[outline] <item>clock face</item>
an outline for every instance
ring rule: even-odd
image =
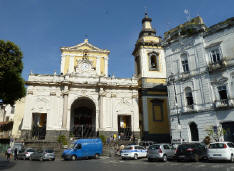
[[[86,71],[90,70],[91,67],[90,64],[86,63],[82,63],[81,68],[82,71]]]

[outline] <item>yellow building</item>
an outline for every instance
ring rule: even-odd
[[[167,98],[166,75],[166,69],[164,55],[163,50],[160,44],[161,42],[160,37],[156,36],[156,31],[152,28],[151,23],[152,19],[148,17],[147,12],[142,21],[142,29],[140,33],[133,52],[133,56],[135,57],[135,72],[138,78],[139,88],[139,103],[140,121],[141,135],[143,140],[152,140],[156,142],[170,142],[170,133],[168,116],[167,105]]]

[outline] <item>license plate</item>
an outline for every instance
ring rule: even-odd
[[[126,156],[129,154],[124,154]]]
[[[183,155],[181,156],[178,157],[180,158],[185,158],[185,156]]]
[[[221,156],[221,154],[213,154],[213,156]]]

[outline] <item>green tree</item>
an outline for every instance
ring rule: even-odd
[[[23,69],[22,56],[23,56],[21,51],[18,46],[13,43],[14,42],[0,40],[0,100],[5,104],[9,104],[14,105],[15,101],[25,96],[25,92],[24,81],[21,75]]]

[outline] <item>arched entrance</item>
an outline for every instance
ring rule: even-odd
[[[94,103],[91,99],[84,97],[83,98],[79,98],[73,102],[72,106],[71,107],[71,115],[70,128],[71,134],[75,137],[80,138],[95,137],[96,135],[96,107]]]
[[[197,124],[195,122],[191,122],[189,125],[190,128],[191,138],[192,141],[199,141],[199,138]]]

